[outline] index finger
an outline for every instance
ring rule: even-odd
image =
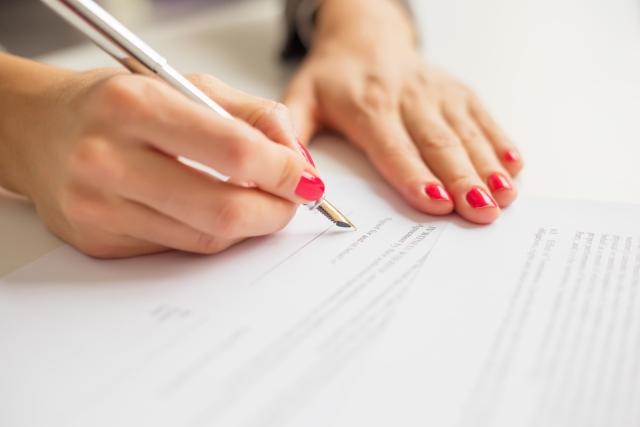
[[[165,84],[148,78],[131,76],[119,76],[111,79],[106,88],[110,96],[120,97],[114,104],[122,105],[122,111],[118,115],[122,127],[137,140],[141,140],[159,150],[174,157],[182,156],[202,164],[233,178],[237,182],[253,182],[262,190],[298,203],[319,200],[324,192],[324,184],[313,167],[292,149],[272,142],[263,134],[242,121],[223,118],[212,111],[191,101]]]
[[[298,136],[288,109],[281,103],[271,100],[254,96],[229,86],[216,78],[205,74],[189,75],[190,80],[207,95],[214,99],[235,117],[239,118],[263,133],[271,140],[299,151],[297,144]]]

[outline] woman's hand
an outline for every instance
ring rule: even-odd
[[[381,174],[414,208],[430,214],[446,214],[455,209],[464,218],[477,223],[490,223],[498,217],[501,208],[509,204],[517,197],[512,179],[523,166],[517,150],[490,116],[476,95],[467,87],[444,71],[424,63],[415,47],[415,38],[410,21],[395,0],[324,0],[318,14],[313,49],[292,81],[285,95],[285,102],[290,108],[305,144],[318,129],[325,127],[341,132],[355,145],[364,151]]]
[[[122,257],[175,249],[199,253],[216,253],[245,238],[273,233],[289,222],[298,204],[320,198],[325,188],[312,165],[306,161],[294,135],[286,109],[279,104],[252,97],[236,91],[209,77],[199,75],[193,79],[241,121],[225,119],[194,103],[162,82],[144,77],[110,71],[97,71],[79,74],[42,69],[50,84],[37,79],[39,90],[28,90],[0,104],[0,110],[13,105],[12,119],[0,123],[0,184],[25,195],[33,201],[41,217],[53,232],[85,253],[99,257]],[[184,165],[175,159],[182,155],[233,177],[231,183],[224,183]],[[20,60],[14,67],[45,67]],[[40,72],[28,68],[31,77]]]

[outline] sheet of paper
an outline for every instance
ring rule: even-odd
[[[274,236],[248,241],[216,257],[200,257],[177,253],[119,261],[92,260],[66,246],[0,281],[0,425],[14,427],[99,426],[241,426],[328,425],[366,350],[385,327],[409,289],[443,230],[442,224],[411,211],[384,184],[373,188],[361,179],[332,184],[337,190],[333,201],[347,212],[360,230],[348,233],[329,225],[321,215],[302,211],[285,231]]]
[[[374,346],[337,425],[341,427],[365,426],[514,427],[567,427],[580,426],[625,427],[640,426],[640,206],[549,200],[522,200],[506,211],[503,219],[491,227],[474,228],[460,222],[452,223],[443,233],[396,318]]]

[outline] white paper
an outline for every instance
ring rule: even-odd
[[[252,240],[214,257],[200,257],[177,253],[118,261],[91,260],[66,246],[0,281],[0,425],[13,427],[38,426],[247,426],[328,425],[356,373],[365,351],[392,317],[444,228],[433,219],[410,210],[383,184],[373,193],[369,184],[358,180],[333,185],[344,198],[334,200],[360,228],[355,233],[335,228],[322,215],[302,211],[285,231],[270,237]]]
[[[477,229],[457,221],[446,229],[392,326],[379,338],[338,422],[339,427],[365,426],[514,427],[568,427],[579,426],[634,427],[640,425],[640,206],[554,200],[520,200],[494,226]]]
[[[438,220],[415,213],[383,184],[348,179],[332,185],[343,198],[334,200],[361,227],[354,233],[330,228],[323,217],[302,211],[283,233],[247,242],[213,258],[176,253],[110,262],[89,259],[65,247],[0,280],[0,425],[13,427],[50,426],[378,426],[621,426],[640,426],[640,206],[538,199],[520,200],[493,226],[476,227],[455,217]]]

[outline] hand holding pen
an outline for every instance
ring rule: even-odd
[[[199,253],[216,253],[248,237],[270,234],[282,228],[290,221],[299,204],[320,198],[324,188],[316,170],[301,154],[282,144],[291,138],[291,127],[284,111],[271,102],[243,94],[209,78],[200,80],[238,120],[225,119],[192,102],[162,82],[116,70],[106,70],[76,73],[20,60],[11,67],[18,73],[43,74],[49,76],[26,89],[40,93],[38,103],[26,98],[13,100],[17,109],[28,109],[34,119],[26,130],[18,121],[10,131],[20,138],[24,162],[11,170],[14,191],[24,194],[33,201],[47,226],[63,239],[85,253],[101,258],[124,257],[176,249]],[[178,152],[204,164],[214,164],[223,172],[233,172],[235,177],[226,183],[178,162],[175,157]]]
[[[8,99],[21,116],[34,118],[28,126],[18,121],[8,121],[8,140],[15,141],[20,161],[1,170],[10,188],[31,198],[45,222],[57,235],[86,253],[99,257],[121,257],[175,249],[201,253],[216,253],[245,238],[273,233],[288,223],[299,204],[330,206],[323,199],[324,185],[306,151],[298,144],[286,110],[279,104],[253,97],[232,89],[209,76],[195,79],[202,91],[165,64],[161,64],[164,80],[115,70],[107,70],[77,73],[6,56],[0,59],[3,77],[8,81],[21,81],[15,99]],[[172,79],[207,101],[201,103],[167,83],[167,79]],[[131,58],[120,58],[130,60],[129,67],[140,73],[153,75],[154,69],[135,67],[141,64]],[[209,176],[212,168],[223,180]],[[327,212],[332,219],[336,213]]]
[[[189,99],[163,81],[118,70],[105,70],[77,73],[0,54],[0,80],[20,82],[3,102],[10,102],[17,117],[31,117],[28,125],[19,120],[6,121],[1,133],[14,147],[4,147],[16,152],[16,161],[1,165],[0,172],[6,187],[32,199],[45,223],[56,234],[85,253],[99,257],[123,257],[175,249],[201,253],[216,253],[245,238],[273,233],[287,224],[300,204],[322,200],[324,184],[302,148],[298,146],[286,110],[277,103],[253,97],[232,89],[210,77],[199,77],[198,84],[237,119],[231,119]],[[232,176],[227,183],[184,164],[184,159],[214,168],[222,175]]]
[[[92,0],[41,0],[48,6],[131,72],[162,80],[192,101],[206,108],[225,119],[233,120],[233,116],[215,101],[173,68],[168,61]],[[312,210],[317,210],[338,227],[355,229],[354,225],[340,212],[322,196],[310,198],[306,188],[312,186],[321,187],[324,194],[324,185],[318,177],[306,174],[301,177],[295,194],[308,200],[305,204]],[[187,155],[174,154],[181,162],[225,181],[229,180],[230,176],[221,171],[217,166],[197,161]],[[309,153],[296,137],[298,148],[302,149],[305,156]]]

